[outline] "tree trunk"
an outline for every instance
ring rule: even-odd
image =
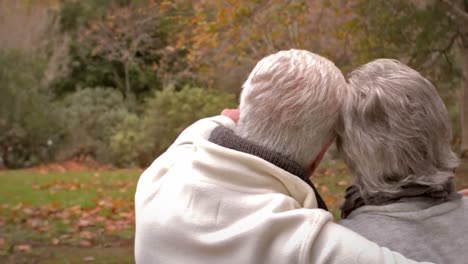
[[[468,45],[462,45],[461,49],[463,61],[463,66],[464,78],[463,85],[461,93],[461,104],[460,102],[461,110],[460,112],[461,116],[461,144],[460,151],[461,157],[468,157]]]
[[[2,165],[6,168],[10,168],[9,158],[8,147],[9,146],[2,146],[2,160],[3,164],[0,164],[1,167]]]
[[[131,92],[130,80],[129,71],[129,63],[125,62],[127,63],[124,63],[125,79],[125,98],[128,99],[130,98]]]

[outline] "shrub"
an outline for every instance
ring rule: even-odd
[[[110,139],[116,126],[125,120],[128,113],[127,106],[124,101],[122,94],[114,89],[98,87],[80,90],[72,94],[65,97],[61,103],[63,119],[66,120],[67,134],[66,144],[62,151],[62,158],[69,158],[73,156],[82,155],[90,156],[98,161],[105,162],[110,161]]]
[[[139,142],[140,124],[140,120],[137,115],[133,114],[129,114],[121,123],[117,125],[114,133],[111,139],[110,148],[111,146],[113,164],[122,167],[133,167],[141,164],[139,161],[141,155],[140,151],[139,144],[145,142]]]
[[[154,97],[150,98],[145,104],[145,110],[143,115],[140,119],[135,115],[130,115],[122,122],[116,128],[111,140],[111,147],[113,154],[113,159],[116,165],[123,166],[146,166],[158,155],[165,151],[181,132],[190,125],[201,118],[212,116],[219,114],[224,108],[235,107],[237,103],[234,95],[200,88],[186,87],[179,91],[173,88],[166,89],[155,93]]]
[[[160,154],[166,150],[184,129],[196,121],[202,118],[217,115],[225,108],[234,107],[238,104],[234,95],[206,89],[186,87],[180,91],[170,88],[156,93],[154,97],[147,101],[146,106],[146,110],[141,125],[142,127],[139,141],[145,143],[140,144],[146,163],[150,162],[155,156]]]

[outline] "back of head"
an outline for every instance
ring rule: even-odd
[[[450,145],[451,131],[446,108],[433,85],[416,71],[396,60],[380,59],[365,65],[351,73],[348,81],[349,85],[349,93],[343,106],[342,116],[343,126],[339,133],[338,146],[347,164],[357,175],[356,184],[359,188],[364,199],[392,198],[409,186],[426,186],[430,190],[441,190],[447,187],[447,183],[453,176],[453,171],[458,164],[458,159],[451,149]]]
[[[329,60],[313,53],[303,50],[289,50],[276,53],[265,58],[258,62],[243,86],[240,105],[240,118],[236,132],[241,136],[257,144],[286,156],[306,168],[320,152],[324,144],[333,139],[335,135],[334,129],[339,116],[339,111],[346,87],[345,79],[340,70]]]

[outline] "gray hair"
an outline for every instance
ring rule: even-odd
[[[447,182],[453,178],[453,171],[458,165],[458,158],[451,149],[450,143],[451,135],[451,129],[446,108],[434,86],[416,71],[396,60],[384,59],[378,59],[363,66],[351,73],[348,79],[348,95],[343,105],[342,114],[342,126],[339,132],[338,147],[346,163],[356,174],[356,184],[365,200],[371,198],[381,197],[390,198],[397,196],[406,187],[413,185],[427,186],[431,190],[441,190],[445,188]]]
[[[305,168],[309,166],[326,143],[334,138],[336,134],[334,130],[339,118],[339,112],[346,87],[346,81],[340,70],[328,59],[304,50],[279,51],[280,52],[266,57],[259,61],[244,84],[240,104],[240,117],[236,132],[240,136],[269,149],[285,155]]]

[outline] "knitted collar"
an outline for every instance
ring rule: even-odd
[[[341,218],[344,219],[348,217],[353,211],[363,206],[370,205],[385,205],[393,203],[404,202],[422,198],[428,199],[434,203],[434,205],[449,201],[460,199],[461,195],[456,192],[455,187],[454,180],[450,178],[443,186],[442,190],[435,190],[428,186],[413,184],[403,187],[403,190],[399,193],[390,198],[378,196],[365,199],[362,197],[358,187],[354,185],[349,186],[346,190],[344,203],[340,206],[341,212]]]
[[[324,201],[318,193],[315,187],[307,176],[305,170],[298,164],[294,161],[286,157],[281,154],[250,142],[249,141],[238,136],[231,130],[222,126],[217,126],[212,132],[209,138],[210,142],[217,144],[223,147],[242,152],[256,156],[265,160],[300,178],[310,186],[314,191],[319,209],[328,210]]]

